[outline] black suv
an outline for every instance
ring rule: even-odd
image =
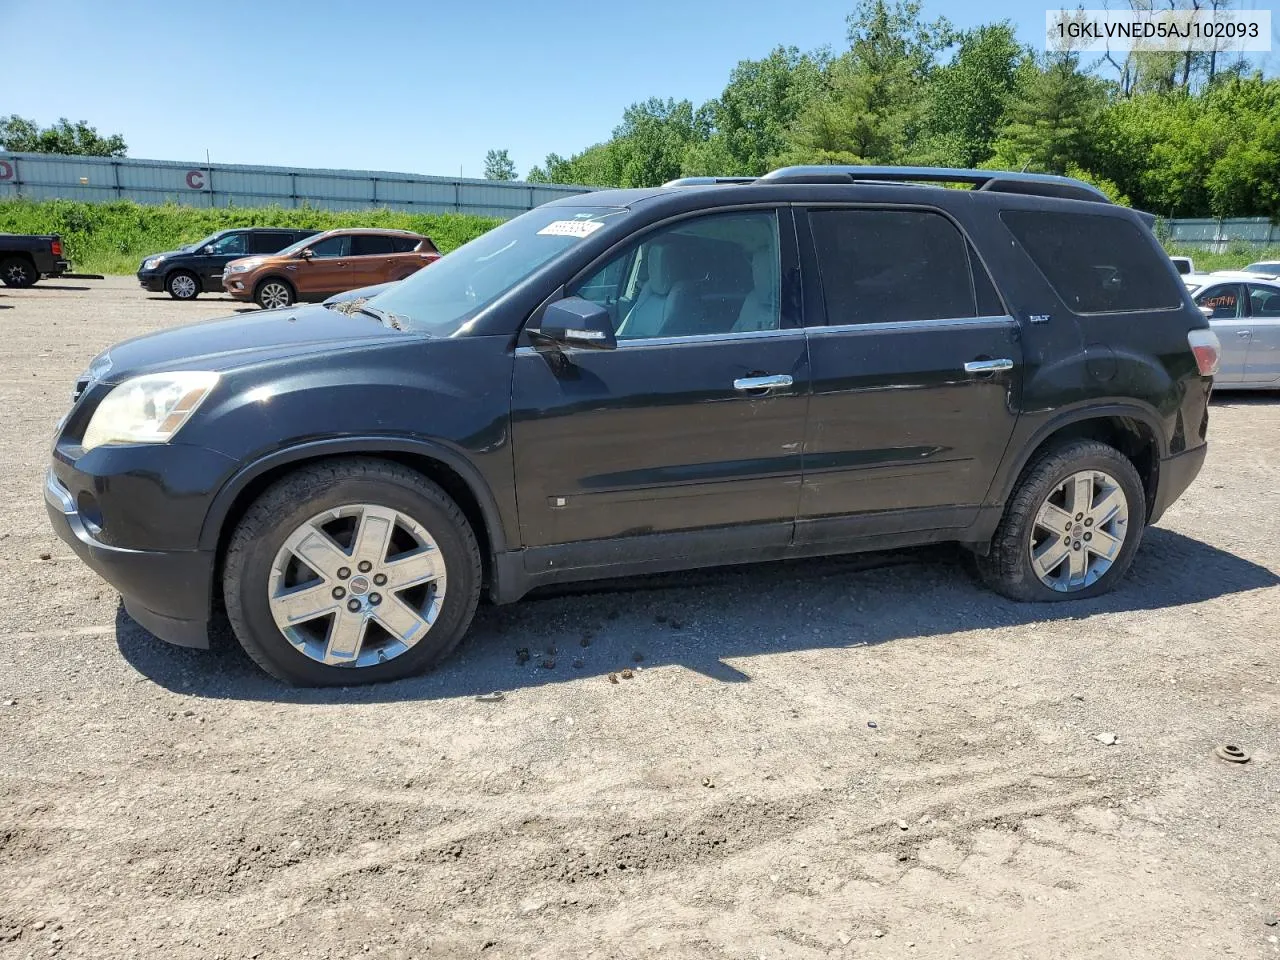
[[[549,203],[506,223],[345,313],[309,305],[188,326],[123,342],[93,360],[58,431],[45,493],[54,527],[79,555],[121,591],[132,618],[171,643],[205,647],[211,611],[221,604],[246,651],[272,675],[301,684],[347,684],[405,676],[435,664],[462,640],[482,593],[501,604],[555,582],[945,541],[968,546],[991,587],[1021,601],[1091,597],[1117,585],[1149,525],[1186,489],[1201,468],[1218,343],[1141,214],[1112,204],[1087,184],[1063,178],[984,171],[823,167],[782,169],[751,183],[701,183],[588,194]]]
[[[273,254],[320,231],[312,229],[273,228],[241,228],[216,232],[197,243],[178,250],[148,256],[141,262],[137,275],[141,287],[152,292],[167,292],[176,300],[193,300],[202,292],[223,293],[222,277],[224,268],[230,261],[247,256]]]

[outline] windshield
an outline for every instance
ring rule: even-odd
[[[298,253],[309,246],[320,238],[321,234],[314,234],[298,241],[280,250],[271,256],[280,257],[290,256]]]
[[[453,336],[476,313],[557,256],[605,225],[608,220],[626,213],[624,208],[558,206],[538,207],[469,242],[368,301],[381,315],[390,315],[412,331],[443,337]]]
[[[1280,274],[1280,262],[1258,262],[1245,267],[1244,270],[1251,273],[1266,274]]]

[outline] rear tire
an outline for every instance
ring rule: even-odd
[[[407,467],[371,458],[351,458],[307,466],[275,483],[249,507],[230,539],[224,563],[223,588],[228,619],[244,651],[269,674],[291,684],[309,686],[351,685],[400,679],[429,670],[456,649],[472,621],[481,588],[481,556],[474,533],[458,505],[434,483]],[[351,630],[355,640],[346,648],[339,640],[341,628]],[[405,576],[404,558],[415,564],[413,572]],[[389,517],[396,523],[378,527]]]
[[[293,305],[296,301],[296,295],[291,285],[286,281],[272,276],[258,283],[254,296],[255,301],[262,309],[279,309]]]
[[[39,278],[33,263],[25,257],[19,256],[11,256],[0,261],[0,281],[6,286],[16,288],[28,288],[36,284]]]
[[[987,586],[1012,599],[1028,602],[1050,602],[1094,597],[1112,590],[1130,568],[1144,532],[1147,508],[1143,483],[1132,462],[1115,448],[1097,441],[1079,440],[1047,451],[1024,470],[992,541],[989,555],[976,557],[977,569]]]
[[[188,271],[180,270],[172,272],[166,279],[166,290],[173,299],[183,301],[188,301],[196,299],[200,292],[200,284],[198,278]]]

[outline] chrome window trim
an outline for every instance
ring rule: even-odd
[[[842,333],[865,333],[884,332],[893,333],[910,332],[926,329],[980,327],[1017,327],[1017,322],[1014,317],[1007,315],[995,316],[896,321],[881,323],[874,322],[810,327],[809,332],[818,335]]]
[[[668,337],[638,338],[630,340],[618,340],[616,351],[632,350],[656,346],[702,345],[721,342],[739,342],[759,339],[794,338],[803,337],[811,328],[796,327],[775,330],[751,331]],[[516,347],[515,356],[526,356],[535,355],[539,352],[531,346],[524,345]],[[579,353],[612,352],[586,349],[573,351]]]

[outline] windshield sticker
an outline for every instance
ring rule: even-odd
[[[588,236],[605,225],[597,221],[559,220],[553,222],[536,232],[541,235],[584,237]]]

